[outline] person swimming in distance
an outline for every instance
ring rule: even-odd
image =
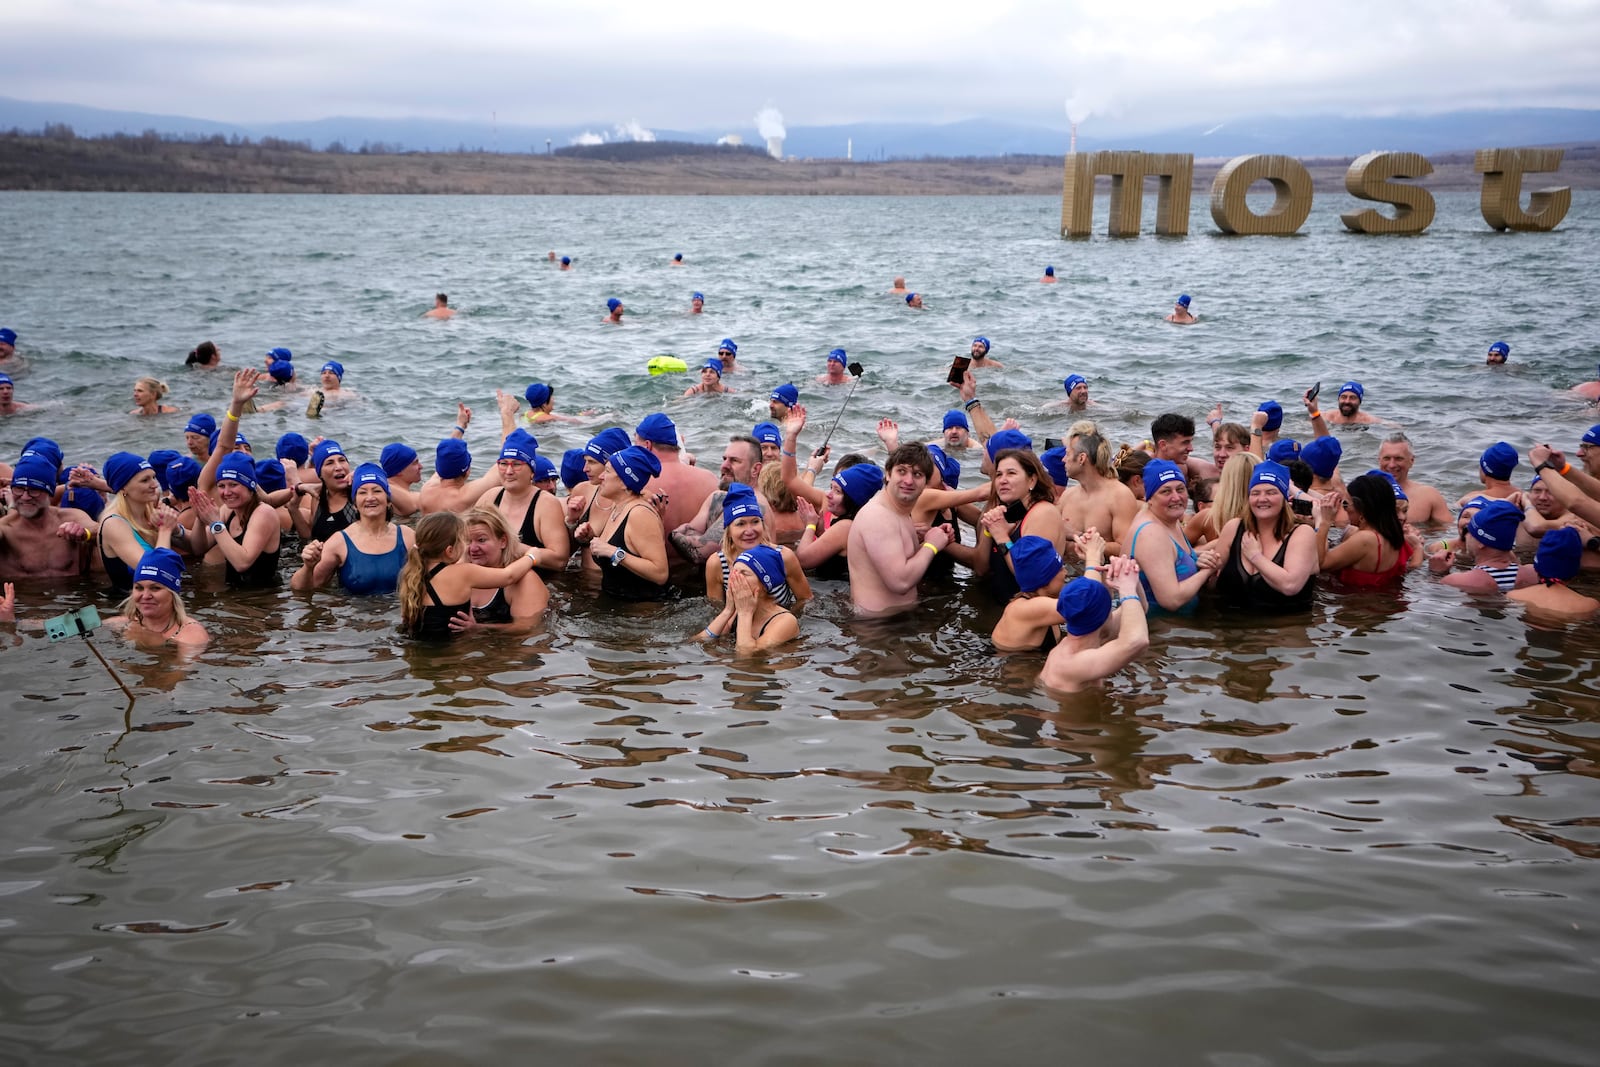
[[[922,309],[924,305],[922,296],[918,293],[914,292],[908,292],[905,296],[904,300],[906,305],[911,308],[918,309]]]
[[[796,386],[791,382],[775,387],[769,395],[769,412],[771,419],[781,427],[791,412],[799,403],[799,393]]]
[[[908,293],[904,276],[898,276],[893,279],[891,288],[888,292],[888,295],[893,295],[900,296]]]
[[[1497,341],[1489,346],[1486,357],[1486,365],[1504,365],[1508,360],[1510,347],[1505,341]]]
[[[322,365],[319,372],[319,384],[326,400],[353,399],[357,395],[351,390],[345,389],[342,384],[345,373],[345,367],[338,360],[329,360]]]
[[[1573,394],[1591,402],[1600,401],[1600,366],[1597,366],[1596,380],[1581,383],[1570,389]]]
[[[722,383],[724,368],[721,360],[713,358],[705,361],[699,368],[700,382],[686,389],[681,396],[687,397],[697,395],[731,393],[736,392]]]
[[[129,594],[120,607],[120,614],[106,620],[107,625],[138,645],[149,647],[171,643],[192,647],[204,645],[209,639],[206,630],[199,622],[188,617],[180,596],[184,567],[181,557],[169,548],[155,547],[146,552],[133,570],[133,580]]]
[[[200,343],[187,355],[185,362],[185,366],[195,366],[205,369],[214,369],[221,366],[220,351],[214,342],[208,340]]]
[[[14,393],[14,382],[8,374],[0,372],[0,416],[15,414],[32,410],[34,406],[16,401]]]
[[[1340,425],[1375,424],[1385,421],[1361,410],[1364,399],[1364,388],[1360,382],[1352,380],[1345,383],[1341,388],[1337,398],[1337,412],[1326,416],[1326,420],[1329,424]]]
[[[137,379],[133,389],[132,397],[136,407],[129,414],[143,416],[177,413],[178,407],[162,404],[161,400],[170,392],[168,386],[154,377],[142,377]]]
[[[684,259],[683,254],[680,252],[674,254],[671,261],[671,266],[680,267],[684,265]]]
[[[18,336],[14,330],[7,328],[0,328],[0,365],[15,358],[16,358],[16,342]]]
[[[1042,284],[1055,284],[1057,280],[1055,272],[1055,268],[1051,265],[1046,267],[1043,276],[1038,280]]]
[[[568,271],[571,269],[572,261],[569,256],[564,255],[560,257],[559,264],[559,271]]]
[[[1176,324],[1192,324],[1197,322],[1197,317],[1191,311],[1191,296],[1186,293],[1179,296],[1174,306],[1172,313],[1165,317],[1165,321]]]
[[[980,446],[972,436],[970,422],[965,412],[958,408],[947,411],[943,417],[941,437],[924,444],[941,446],[946,451],[964,451]]]
[[[692,294],[690,312],[692,314],[702,314],[704,310],[705,300],[703,293],[697,291]]]
[[[825,372],[815,379],[819,384],[834,385],[846,384],[851,381],[846,372],[848,356],[843,348],[835,348],[828,353]]]
[[[436,293],[434,307],[424,313],[422,317],[432,319],[450,319],[456,315],[456,311],[448,306],[448,296],[444,293]]]
[[[762,464],[778,464],[783,442],[782,431],[775,422],[767,421],[756,424],[752,429],[751,434],[762,447]]]
[[[1068,411],[1074,414],[1084,412],[1090,404],[1089,395],[1089,382],[1085,377],[1079,374],[1074,373],[1068,375],[1064,380],[1064,388],[1066,396],[1065,405]]]
[[[970,349],[970,355],[971,363],[969,369],[975,371],[982,369],[1003,369],[1004,365],[998,361],[990,358],[991,344],[987,337],[980,336],[973,339]]]
[[[730,338],[724,338],[719,342],[716,357],[722,363],[724,374],[737,373],[740,369],[737,363],[738,345]]]
[[[606,305],[608,309],[608,314],[603,321],[613,324],[621,324],[625,310],[623,303],[617,298],[613,297],[607,300]]]

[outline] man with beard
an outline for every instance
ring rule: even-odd
[[[88,572],[94,523],[88,515],[74,508],[58,508],[52,503],[57,481],[56,471],[48,461],[34,457],[25,457],[18,462],[12,474],[11,491],[14,510],[0,518],[0,578],[79,576]]]
[[[1345,383],[1341,388],[1337,398],[1337,412],[1327,414],[1326,423],[1340,425],[1375,424],[1384,421],[1360,410],[1364,399],[1364,388],[1360,382],[1352,380]]]
[[[898,446],[886,461],[888,472],[883,488],[859,510],[850,528],[847,553],[853,604],[858,615],[885,616],[917,606],[917,587],[935,556],[953,541],[953,531],[948,524],[931,527],[919,543],[912,514],[933,472],[933,460],[926,447],[916,442]]]
[[[731,437],[722,457],[717,490],[710,494],[695,517],[672,530],[668,536],[671,544],[685,560],[700,566],[720,548],[724,527],[722,505],[730,486],[736,482],[754,487],[764,464],[762,445],[754,436],[736,435]],[[759,489],[752,489],[764,520],[770,521],[771,507]],[[767,536],[771,539],[770,527]]]
[[[1070,428],[1066,446],[1065,466],[1072,485],[1061,495],[1058,506],[1069,531],[1083,532],[1093,528],[1104,538],[1106,553],[1116,555],[1122,551],[1122,541],[1139,509],[1139,502],[1131,490],[1115,476],[1109,443],[1101,435],[1093,422],[1077,422]]]

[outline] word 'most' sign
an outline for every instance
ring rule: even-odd
[[[1159,235],[1187,235],[1194,164],[1193,154],[1103,151],[1070,154],[1065,158],[1061,235],[1086,237],[1091,231],[1096,176],[1111,178],[1109,236],[1137,236],[1141,230],[1145,178],[1159,179],[1155,231]],[[1312,176],[1302,162],[1284,155],[1252,155],[1235,158],[1221,168],[1212,182],[1210,208],[1214,222],[1224,234],[1295,234],[1310,215],[1313,198]],[[1533,190],[1527,210],[1521,207],[1522,175],[1558,171],[1565,152],[1561,149],[1497,148],[1477,150],[1473,169],[1483,175],[1479,207],[1487,224],[1497,230],[1541,232],[1556,228],[1571,206],[1570,187]],[[1407,152],[1371,152],[1352,161],[1345,176],[1346,190],[1357,199],[1392,205],[1392,218],[1373,208],[1343,213],[1340,218],[1349,231],[1373,234],[1418,234],[1434,221],[1435,199],[1427,189],[1404,182],[1429,176],[1434,168],[1421,154]],[[1255,213],[1245,200],[1250,187],[1261,180],[1269,183],[1275,196],[1267,210]]]

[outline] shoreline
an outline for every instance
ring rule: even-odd
[[[1061,196],[1064,157],[1030,156],[867,162],[828,159],[779,161],[756,156],[713,158],[688,156],[625,162],[548,155],[320,152],[285,143],[229,144],[164,141],[157,138],[73,139],[0,134],[0,188],[7,191],[443,195],[900,196]],[[1569,145],[1560,171],[1527,175],[1524,191],[1553,185],[1582,190],[1600,189],[1600,144]],[[1429,156],[1436,172],[1415,184],[1434,192],[1475,190],[1481,185],[1470,151]],[[1302,160],[1312,174],[1315,195],[1345,195],[1344,176],[1352,157]],[[1192,196],[1208,199],[1213,177],[1226,160],[1196,158]],[[1097,179],[1097,196],[1109,192],[1110,179]]]

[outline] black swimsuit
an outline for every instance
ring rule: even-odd
[[[310,527],[311,540],[326,542],[335,534],[356,522],[360,517],[352,497],[348,502],[339,512],[326,511],[325,494],[320,494]]]
[[[538,535],[535,523],[535,515],[540,497],[545,491],[541,489],[536,489],[530,501],[518,532],[519,539],[525,547],[542,548],[546,547]],[[507,490],[501,489],[492,502],[498,510]],[[587,508],[583,519],[587,520]]]
[[[595,561],[601,567],[601,592],[617,598],[632,601],[650,601],[664,599],[670,595],[671,589],[668,583],[656,583],[636,574],[623,565],[611,565],[609,556],[597,555]],[[625,548],[625,530],[633,509],[623,515],[616,529],[606,543],[615,548]]]
[[[413,629],[413,636],[426,640],[450,640],[456,635],[449,627],[450,620],[458,613],[470,609],[470,602],[454,605],[444,604],[433,587],[432,578],[449,563],[440,562],[430,569],[425,580],[425,589],[433,604],[424,606],[421,616]]]
[[[228,588],[241,589],[271,588],[281,583],[278,569],[281,547],[281,538],[279,548],[261,552],[253,563],[242,572],[225,560],[225,582]],[[235,538],[242,541],[247,521],[241,518],[240,531]],[[229,516],[230,534],[233,519],[240,516]]]
[[[496,589],[493,598],[487,603],[480,607],[476,606],[472,608],[472,612],[477,622],[485,624],[508,624],[513,620],[510,605],[503,589]]]
[[[1227,607],[1271,614],[1280,614],[1304,611],[1310,607],[1314,588],[1314,577],[1308,577],[1302,589],[1293,594],[1287,595],[1274,588],[1261,573],[1251,574],[1243,569],[1242,540],[1245,530],[1245,522],[1241,520],[1232,543],[1232,548],[1227,562],[1218,577],[1218,593],[1221,603]],[[1282,568],[1290,538],[1285,538],[1271,561]]]

